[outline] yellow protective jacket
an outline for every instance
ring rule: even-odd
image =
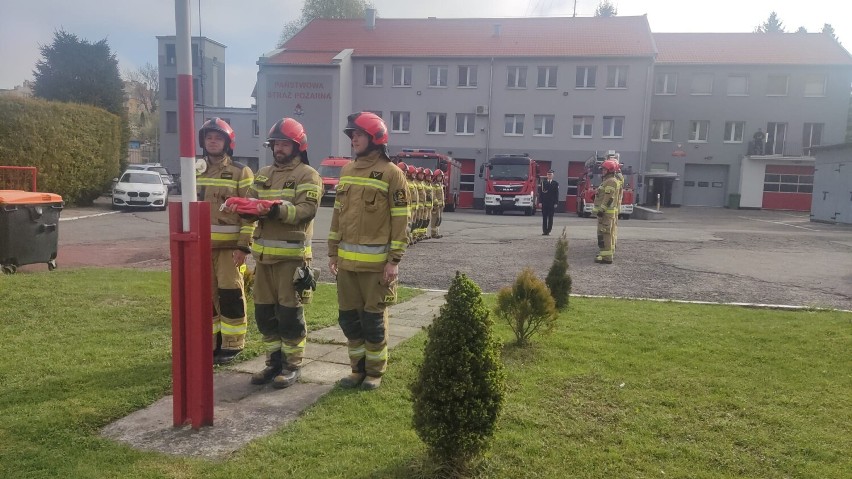
[[[216,164],[207,158],[208,166],[205,172],[196,175],[197,200],[210,203],[211,232],[211,244],[214,249],[222,248],[241,249],[248,253],[255,225],[254,221],[242,218],[235,213],[230,213],[219,210],[229,197],[244,197],[249,188],[254,180],[254,175],[249,167],[234,161],[226,155],[220,163]]]
[[[409,201],[408,187],[404,174],[378,150],[374,150],[366,155],[360,156],[342,168],[328,238],[328,253],[330,257],[338,257],[338,267],[342,270],[357,272],[382,272],[386,263],[400,263],[407,246],[407,225]]]
[[[409,193],[409,216],[410,220],[416,219],[420,203],[419,193],[415,183],[413,182],[416,180],[407,180],[407,185]]]
[[[433,210],[437,210],[441,209],[445,206],[444,187],[442,183],[433,183]]]
[[[261,168],[248,191],[247,197],[268,200],[284,200],[285,202],[267,216],[260,219],[256,228],[251,249],[254,257],[259,263],[268,264],[290,260],[303,261],[312,257],[311,244],[313,233],[313,222],[322,193],[322,181],[317,171],[297,158],[282,166],[272,165]]]
[[[618,205],[620,201],[617,195],[620,193],[620,185],[618,179],[613,175],[606,175],[597,189],[594,202],[593,214],[597,214],[601,212],[614,215],[618,215]]]

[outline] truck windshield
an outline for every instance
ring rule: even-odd
[[[493,180],[499,180],[504,181],[508,180],[525,181],[529,178],[529,164],[493,164],[490,173],[490,178]]]
[[[320,176],[327,178],[340,178],[340,171],[342,167],[340,166],[320,165]]]
[[[434,157],[429,158],[429,157],[423,158],[425,157],[404,157],[399,160],[404,162],[408,165],[412,165],[416,167],[428,168],[432,170],[436,170],[437,166],[438,159]]]

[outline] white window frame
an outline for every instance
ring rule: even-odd
[[[412,65],[392,65],[392,87],[403,88],[407,87],[410,88],[412,84]]]
[[[555,115],[541,114],[537,115],[534,115],[534,122],[533,137],[550,137],[554,136]]]
[[[447,114],[438,112],[427,112],[427,134],[446,134]],[[432,127],[434,123],[435,128],[433,131]]]
[[[477,65],[458,65],[458,88],[476,88],[478,83],[478,69]]]
[[[506,114],[504,118],[504,136],[524,136],[524,126],[525,114]],[[511,125],[511,132],[510,129],[510,123]]]
[[[803,93],[804,97],[825,97],[826,87],[826,77],[823,75],[806,75],[805,78],[804,92]],[[812,87],[817,86],[819,90],[819,93],[809,93],[809,88],[814,88]]]
[[[410,133],[410,111],[391,111],[391,133]]]
[[[582,115],[573,116],[572,137],[575,138],[593,138],[593,130],[594,116]],[[579,127],[579,134],[577,128]]]
[[[817,146],[821,146],[825,130],[825,123],[813,123],[809,122],[803,124],[803,148],[806,150]],[[819,129],[819,141],[814,145],[814,131],[818,125]]]
[[[259,137],[260,133],[259,125],[259,121],[256,119],[252,119],[252,136],[255,137]]]
[[[743,143],[744,141],[745,121],[726,121],[725,126],[723,142],[726,143]]]
[[[689,125],[689,130],[688,143],[706,143],[708,139],[709,127],[711,123],[707,120],[691,120]]]
[[[558,71],[558,66],[537,66],[537,89],[557,89]]]
[[[596,72],[597,66],[577,66],[575,81],[575,89],[596,89]],[[580,74],[582,71],[582,81],[580,81]]]
[[[674,122],[671,120],[653,120],[651,123],[651,142],[673,142],[673,132]]]
[[[475,134],[475,114],[471,113],[456,113],[456,129],[455,134],[461,136],[469,136]]]
[[[770,74],[767,78],[767,83],[766,96],[778,97],[783,96],[787,96],[789,91],[789,75],[782,75]],[[770,89],[772,85],[773,79],[779,79],[784,78],[784,93],[771,92]]]
[[[365,66],[365,86],[370,87],[379,87],[383,86],[383,65],[377,64],[369,64]],[[373,82],[370,84],[370,73],[372,69],[372,78]]]
[[[611,116],[607,115],[602,117],[602,138],[624,138],[624,132],[625,116]],[[616,134],[616,130],[621,129],[621,134]]]
[[[728,76],[726,87],[727,96],[749,96],[749,76],[745,74],[732,74]],[[735,78],[740,79],[744,82],[744,92],[732,92],[731,87],[731,80]]]
[[[674,72],[668,72],[666,73],[662,72],[657,74],[655,78],[654,91],[654,95],[676,95],[677,89],[678,75]],[[658,89],[660,77],[662,80],[662,89]]]
[[[609,65],[607,68],[607,82],[606,89],[626,89],[629,69],[629,66],[625,65]]]
[[[507,88],[512,89],[526,89],[527,87],[526,79],[527,75],[527,66],[509,66],[507,70]]]
[[[697,73],[692,76],[692,81],[690,87],[690,95],[695,96],[708,96],[712,95],[713,91],[714,83],[714,77],[713,73],[701,72],[703,73]],[[701,86],[701,80],[709,80],[708,87],[706,90],[697,90],[697,86]]]
[[[448,88],[448,65],[430,65],[428,70],[429,74],[429,87],[434,88]],[[432,82],[433,72],[435,73],[435,83]]]

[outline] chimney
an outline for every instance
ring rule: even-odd
[[[500,36],[501,24],[493,24],[493,35],[494,37],[498,37]]]
[[[365,25],[367,29],[371,30],[375,30],[376,18],[376,8],[366,8],[365,11]]]

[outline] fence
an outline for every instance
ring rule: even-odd
[[[19,190],[37,192],[37,167],[32,167],[0,166],[0,190]]]

